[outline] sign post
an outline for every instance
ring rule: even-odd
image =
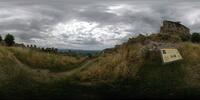
[[[176,49],[168,48],[164,48],[166,49],[160,49],[161,54],[162,56],[162,60],[164,64],[167,63],[174,62],[180,60],[182,60],[183,59],[178,50]]]

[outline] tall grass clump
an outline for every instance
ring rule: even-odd
[[[98,81],[105,80],[109,81],[113,81],[121,79],[126,79],[131,77],[134,76],[138,69],[138,68],[142,62],[142,59],[140,59],[140,54],[139,50],[141,46],[140,44],[135,44],[133,45],[124,45],[119,48],[116,53],[110,54],[104,54],[96,59],[89,67],[85,69],[79,74],[80,76],[80,80],[85,81],[89,80]]]
[[[81,65],[85,60],[85,58],[84,57],[80,58],[78,58],[70,56],[64,56],[51,53],[47,53],[38,51],[25,48],[19,48],[13,47],[8,49],[15,55],[18,60],[24,64],[31,67],[31,68],[38,69],[47,69],[53,72],[59,72],[69,70],[78,67],[82,66]]]

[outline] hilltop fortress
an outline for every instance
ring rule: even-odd
[[[185,35],[189,35],[190,33],[190,29],[187,27],[183,25],[179,22],[168,21],[166,20],[164,21],[163,22],[163,26],[160,27],[160,33],[167,34],[180,35],[178,36]]]
[[[146,45],[148,44],[152,45],[151,44],[155,45],[153,46],[158,45],[164,47],[169,47],[167,46],[173,47],[177,47],[175,46],[170,44],[166,44],[166,42],[172,42],[172,43],[186,41],[190,40],[190,29],[187,27],[183,25],[179,22],[176,22],[165,20],[164,19],[163,24],[160,28],[160,32],[147,36],[140,34],[138,36],[129,38],[128,43],[141,43]],[[107,53],[112,53],[117,51],[117,48],[121,48],[119,47],[123,45],[124,44],[120,45],[116,45],[114,48],[110,48],[104,49],[104,51],[102,52]]]

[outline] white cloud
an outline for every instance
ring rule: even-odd
[[[123,4],[115,4],[117,5],[112,5],[108,6],[106,12],[108,13],[112,13],[118,16],[121,16],[127,13],[132,14],[134,14],[140,12],[149,12],[152,10],[147,7],[143,7],[135,5]]]
[[[189,25],[194,25],[198,23],[200,23],[200,10],[198,9],[193,9],[188,12],[187,13],[185,16],[185,18],[189,23]]]
[[[112,46],[116,44],[117,43],[121,42],[121,39],[125,38],[126,36],[132,34],[126,30],[132,29],[132,26],[130,25],[126,25],[122,23],[119,23],[115,25],[107,25],[101,26],[99,23],[95,22],[88,22],[82,21],[75,19],[72,20],[65,23],[60,23],[56,25],[55,26],[52,32],[49,33],[51,33],[53,37],[59,37],[59,39],[64,40],[67,42],[71,41],[69,42],[76,43],[82,45],[105,45]],[[87,42],[84,41],[89,41]]]
[[[24,10],[15,8],[11,9],[8,8],[4,9],[0,9],[0,22],[5,22],[10,21],[8,22],[21,19],[26,20],[31,18],[32,17],[30,13]]]
[[[159,27],[163,18],[176,21],[181,21],[185,25],[190,27],[192,31],[200,31],[199,26],[200,28],[200,2],[187,2],[179,0],[159,1],[161,0],[123,0],[125,1],[119,0],[57,0],[59,1],[51,0],[31,0],[33,1],[25,0],[0,0],[0,27],[1,33],[5,34],[8,32],[15,35],[16,39],[16,42],[21,42],[35,44],[39,46],[43,46],[47,47],[49,46],[62,48],[87,49],[102,49],[113,46],[127,40],[131,36],[135,35],[135,33],[155,33],[159,31]]]

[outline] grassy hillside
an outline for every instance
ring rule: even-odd
[[[25,48],[10,47],[0,46],[0,99],[27,99],[33,97],[37,99],[38,98],[50,98],[55,96],[55,94],[57,98],[57,92],[61,91],[60,90],[59,86],[62,86],[62,82],[66,83],[67,87],[66,88],[68,87],[69,82],[67,80],[59,78],[59,75],[61,72],[70,71],[76,68],[81,66],[85,61],[86,58],[78,58],[53,54],[44,53],[39,51],[29,49]]]
[[[70,56],[62,56],[51,53],[40,52],[38,51],[25,48],[18,48],[14,47],[12,48],[8,48],[8,49],[16,58],[18,60],[22,63],[32,68],[37,69],[47,69],[51,71],[52,72],[57,72],[64,71],[78,67],[84,62],[86,58],[82,57],[83,58],[78,58]]]
[[[129,97],[153,97],[157,98],[161,97],[168,98],[175,97],[179,98],[188,97],[195,97],[199,95],[200,87],[200,44],[195,44],[188,42],[170,43],[166,43],[163,45],[168,45],[168,47],[177,47],[183,57],[183,61],[176,62],[169,64],[162,64],[160,56],[160,52],[157,50],[149,50],[155,48],[149,43],[145,44],[137,43],[128,43],[130,42],[124,44],[119,47],[112,53],[107,53],[97,58],[95,62],[92,63],[89,67],[77,74],[81,82],[89,82],[98,83],[113,84],[115,88],[112,92],[114,93],[118,91],[116,94],[120,97],[122,96]]]
[[[26,99],[31,98],[40,99],[57,98],[61,99],[66,98],[81,99],[88,98],[92,99],[117,98],[161,98],[172,98],[195,97],[200,95],[200,56],[200,45],[189,42],[169,42],[160,40],[151,42],[142,37],[136,41],[130,41],[114,48],[112,52],[100,54],[98,57],[91,59],[83,58],[76,58],[76,57],[51,54],[25,48],[9,47],[0,46],[0,98],[7,99]],[[183,57],[182,61],[166,64],[162,64],[158,47],[174,47],[178,49]]]
[[[96,59],[85,71],[81,72],[81,80],[86,80],[91,78],[98,79],[109,79],[107,80],[113,79],[111,80],[117,79],[122,77],[125,78],[131,77],[135,77],[139,70],[143,68],[143,66],[150,66],[153,64],[160,67],[161,68],[166,68],[161,66],[171,66],[174,64],[169,64],[163,65],[160,56],[161,56],[159,51],[149,51],[147,50],[152,48],[147,45],[143,45],[139,43],[134,43],[136,44],[125,44],[118,48],[116,52],[103,54]],[[184,59],[180,62],[174,63],[175,65],[180,66],[188,66],[192,67],[196,66],[198,67],[200,63],[199,61],[200,57],[200,46],[199,44],[195,44],[188,42],[184,42],[186,43],[177,43],[172,45],[171,47],[178,46],[177,47]],[[168,43],[168,47],[170,47]],[[86,76],[88,77],[83,77]]]

